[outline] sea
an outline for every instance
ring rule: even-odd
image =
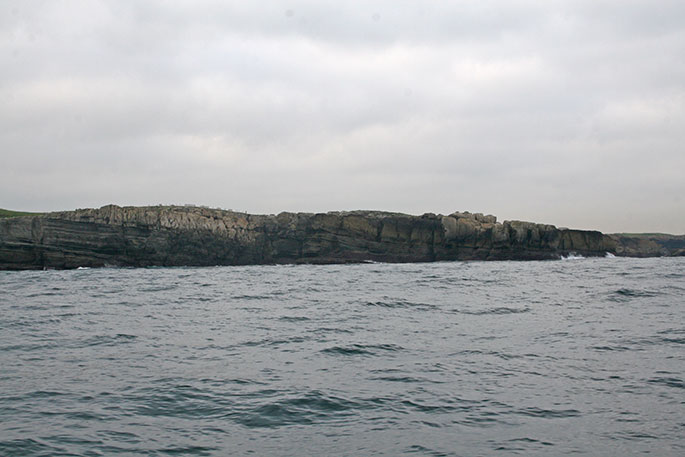
[[[481,261],[404,264],[301,265],[0,272],[0,456],[567,456],[685,456],[685,258],[575,258],[552,261]]]

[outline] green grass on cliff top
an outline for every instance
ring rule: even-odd
[[[24,216],[31,216],[40,215],[41,213],[22,212],[3,209],[0,208],[0,218],[8,218]]]

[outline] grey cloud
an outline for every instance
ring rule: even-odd
[[[413,212],[489,211],[500,216],[605,230],[685,232],[685,187],[680,177],[685,165],[680,147],[685,139],[685,33],[681,29],[685,7],[672,0],[653,5],[638,1],[464,2],[327,2],[302,0],[289,2],[124,2],[10,2],[0,12],[0,160],[5,177],[0,183],[0,207],[41,210],[120,204],[194,203],[259,212],[371,208]]]

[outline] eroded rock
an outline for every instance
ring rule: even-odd
[[[603,256],[608,252],[620,255],[663,255],[663,247],[647,241],[628,242],[593,231],[558,229],[554,226],[520,221],[497,222],[495,216],[456,211],[448,216],[427,213],[421,216],[374,211],[333,212],[316,214],[283,212],[277,215],[255,215],[215,209],[177,206],[123,207],[108,205],[98,209],[84,209],[0,220],[0,269],[73,268],[80,266],[131,266],[224,265],[278,263],[333,263],[369,261],[405,262],[480,259],[552,259],[573,252],[587,256]]]

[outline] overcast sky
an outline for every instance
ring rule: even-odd
[[[257,213],[373,209],[413,213],[466,211],[496,214],[500,220],[518,219],[606,231],[661,231],[685,234],[685,4],[682,0],[456,1],[437,0],[289,1],[44,1],[3,1],[0,5],[0,208],[46,211],[108,205],[198,204]]]

